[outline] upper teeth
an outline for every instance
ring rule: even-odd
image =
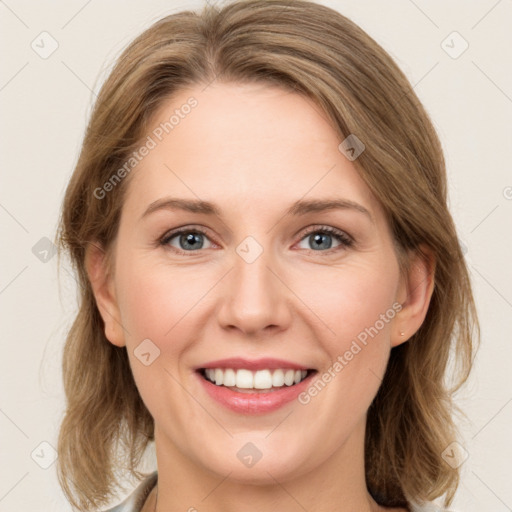
[[[251,389],[268,389],[274,387],[281,387],[284,385],[290,386],[298,383],[305,378],[307,374],[307,370],[279,369],[273,370],[265,369],[254,372],[246,369],[240,369],[236,370],[232,369],[213,368],[209,368],[204,370],[207,379],[213,382],[217,385],[223,385],[228,387],[235,386],[239,388]]]

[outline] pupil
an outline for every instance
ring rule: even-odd
[[[317,233],[319,234],[317,234],[313,235],[314,245],[315,245],[320,248],[328,249],[331,247],[331,243],[327,243],[322,246],[322,242],[326,237],[330,238],[330,235]]]
[[[183,245],[186,250],[188,244],[190,249],[191,248],[197,248],[197,247],[202,245],[200,241],[198,241],[199,234],[190,233],[186,235],[182,235],[181,237],[182,247]]]

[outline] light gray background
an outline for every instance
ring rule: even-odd
[[[56,258],[45,252],[43,237],[53,239],[63,192],[75,163],[91,105],[114,58],[138,34],[162,15],[202,5],[202,1],[44,1],[0,0],[0,31],[2,39],[2,65],[0,70],[1,152],[0,224],[2,229],[0,288],[2,355],[0,362],[1,395],[0,400],[1,459],[0,470],[0,511],[69,511],[57,482],[52,456],[64,403],[59,362],[65,335],[74,315],[76,286],[64,261],[59,287]],[[512,489],[510,482],[512,407],[511,371],[512,283],[510,264],[512,225],[512,128],[512,0],[450,1],[405,0],[371,1],[322,1],[357,22],[394,57],[413,84],[433,119],[445,148],[450,184],[450,204],[470,268],[482,324],[482,345],[472,379],[457,401],[468,414],[469,422],[460,421],[469,458],[463,464],[463,481],[451,510],[469,512],[512,511]],[[50,38],[39,35],[46,30],[58,43],[58,49],[45,60],[31,48],[32,41],[40,52],[50,49]],[[452,31],[457,31],[470,46],[457,58],[451,57],[463,47]]]

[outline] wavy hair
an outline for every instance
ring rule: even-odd
[[[427,246],[435,258],[434,290],[424,323],[409,341],[392,349],[383,382],[368,411],[365,444],[365,467],[368,490],[382,506],[406,506],[409,500],[422,501],[444,496],[445,505],[451,504],[459,482],[459,471],[445,463],[441,453],[456,437],[454,394],[469,376],[480,332],[467,268],[447,202],[446,168],[440,142],[430,119],[406,77],[385,50],[357,25],[331,8],[304,0],[235,0],[219,8],[208,5],[198,12],[184,11],[162,18],[135,39],[118,58],[94,105],[78,160],[64,198],[58,235],[61,251],[69,252],[80,284],[79,311],[67,337],[63,359],[63,375],[67,404],[58,439],[58,479],[71,504],[83,512],[110,502],[120,485],[119,468],[141,479],[138,465],[154,435],[154,423],[137,390],[125,349],[108,343],[85,268],[87,244],[99,244],[108,254],[116,235],[128,179],[123,180],[99,201],[95,194],[130,156],[145,135],[151,115],[176,92],[187,86],[213,82],[264,83],[279,86],[311,98],[327,115],[342,141],[352,133],[363,139],[366,149],[353,163],[386,212],[399,257]]]

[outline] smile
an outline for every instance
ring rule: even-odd
[[[277,369],[264,369],[256,371],[252,371],[247,369],[235,369],[229,368],[225,369],[221,368],[208,368],[203,370],[204,377],[218,386],[224,386],[234,390],[242,392],[245,390],[265,390],[269,391],[275,388],[280,388],[284,386],[291,386],[299,383],[306,378],[309,370]]]
[[[292,402],[310,385],[310,381],[317,372],[316,370],[270,369],[265,369],[254,371],[242,368],[236,370],[229,368],[202,368],[195,372],[208,397],[223,407],[240,414],[253,415],[269,413],[277,410]]]

